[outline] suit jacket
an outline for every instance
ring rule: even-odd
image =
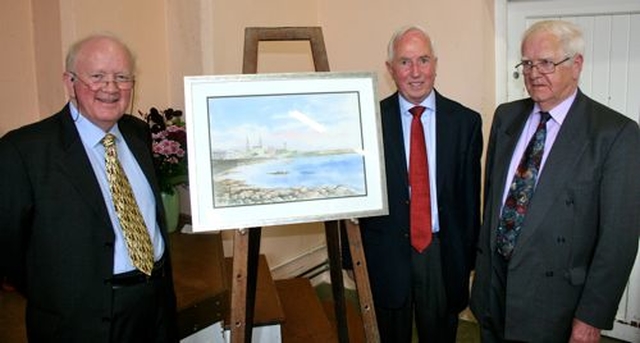
[[[114,233],[98,182],[71,117],[69,107],[67,106],[58,113],[41,121],[10,132],[0,139],[0,226],[0,274],[7,274],[18,283],[27,298],[27,326],[30,337],[54,337],[61,328],[73,327],[70,337],[60,338],[65,341],[106,342],[109,336],[109,323],[102,318],[111,318],[112,308],[112,288],[106,281],[113,276]],[[166,248],[165,257],[169,272],[167,277],[171,280],[171,265],[164,213],[151,155],[151,139],[146,123],[126,114],[118,123],[123,136],[148,180],[155,196],[157,214]],[[175,308],[175,298],[172,287],[166,297],[171,307]]]
[[[573,317],[599,328],[610,329],[624,288],[636,255],[640,225],[640,181],[637,174],[640,169],[640,135],[637,124],[620,114],[594,101],[579,91],[551,149],[531,201],[512,257],[508,264],[505,334],[506,339],[543,342],[568,341]],[[484,219],[479,241],[476,270],[471,303],[473,312],[480,321],[492,315],[489,308],[496,235],[506,179],[512,177],[507,170],[517,141],[534,104],[530,98],[501,105],[497,108],[492,126],[486,162],[485,199]]]
[[[449,310],[458,312],[465,308],[468,302],[469,276],[474,264],[475,246],[480,224],[479,204],[480,194],[480,161],[482,150],[481,118],[478,113],[458,103],[444,97],[436,92],[436,180],[440,229],[441,257]],[[377,305],[389,308],[397,308],[403,305],[411,293],[411,246],[410,242],[408,174],[398,95],[396,93],[380,102],[389,211],[389,215],[360,219],[361,232],[373,298]]]

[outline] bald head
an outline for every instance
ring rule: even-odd
[[[91,50],[93,47],[98,46],[110,45],[114,48],[120,49],[124,52],[133,73],[135,69],[135,60],[133,54],[126,44],[123,43],[120,39],[113,35],[105,34],[95,34],[97,35],[92,35],[75,42],[68,50],[65,61],[65,67],[66,71],[75,71],[78,55],[87,50],[87,49]]]

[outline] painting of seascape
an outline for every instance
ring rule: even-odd
[[[376,77],[375,72],[315,72],[311,73],[289,73],[185,76],[185,107],[188,151],[190,208],[193,232],[249,228],[386,215],[388,211],[381,126],[375,89]]]
[[[213,185],[213,207],[218,208],[268,204],[305,202],[311,200],[365,196],[367,192],[361,123],[358,92],[329,92],[308,94],[302,93],[253,96],[208,97],[210,144]]]

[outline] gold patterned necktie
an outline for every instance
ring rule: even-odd
[[[129,255],[134,266],[142,272],[148,275],[152,273],[154,262],[153,246],[150,237],[136,201],[130,184],[118,159],[114,134],[107,134],[101,141],[105,148],[106,173],[117,216],[119,220],[124,236]]]

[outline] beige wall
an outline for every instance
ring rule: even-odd
[[[331,71],[375,71],[378,75],[378,96],[382,98],[395,90],[384,66],[387,40],[395,28],[408,24],[418,24],[426,28],[434,39],[439,57],[439,67],[436,87],[445,95],[456,99],[481,113],[487,129],[495,105],[494,50],[494,0],[349,0],[317,0],[313,1],[283,0],[260,1],[254,0],[227,1],[223,0],[113,0],[108,2],[93,0],[3,0],[0,4],[0,43],[4,48],[0,58],[0,100],[5,109],[0,114],[0,136],[11,129],[44,118],[64,106],[65,98],[61,83],[64,53],[70,43],[88,34],[98,32],[112,32],[123,38],[135,52],[138,64],[136,94],[133,111],[146,110],[151,106],[184,108],[183,81],[185,75],[242,73],[242,63],[244,28],[252,26],[322,26]],[[262,252],[266,254],[272,267],[285,262],[300,252],[322,244],[324,233],[319,224],[263,229]],[[260,43],[259,72],[307,71],[313,69],[306,43]],[[231,243],[228,239],[224,245],[229,252]]]
[[[4,47],[0,57],[0,64],[2,68],[0,75],[0,101],[3,105],[3,109],[0,113],[0,135],[13,128],[38,119],[37,111],[38,107],[36,88],[35,66],[33,40],[33,28],[30,24],[33,18],[29,1],[19,0],[5,0],[0,2],[0,46]]]

